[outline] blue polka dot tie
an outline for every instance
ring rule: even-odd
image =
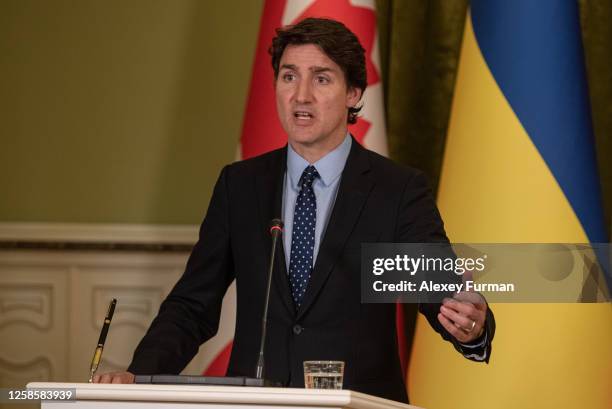
[[[312,185],[314,181],[319,175],[316,169],[312,165],[305,168],[298,184],[300,188],[296,201],[294,213],[291,249],[289,271],[290,280],[293,298],[297,308],[300,307],[306,290],[313,266],[313,259],[315,240],[316,208],[316,201],[314,191]]]

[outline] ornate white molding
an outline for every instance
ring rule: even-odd
[[[47,357],[38,356],[27,362],[14,362],[0,358],[0,384],[4,387],[10,386],[19,387],[32,379],[38,379],[42,381],[52,379],[53,375],[53,366],[50,359]]]
[[[0,222],[0,241],[35,242],[73,242],[80,243],[89,242],[102,243],[165,244],[192,245],[198,240],[198,225],[155,225],[133,224],[101,224],[52,223],[6,222]]]
[[[53,288],[51,284],[20,284],[0,283],[0,329],[11,324],[18,323],[31,326],[39,330],[47,331],[52,327],[53,310],[52,306]]]

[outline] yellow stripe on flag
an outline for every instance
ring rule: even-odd
[[[409,395],[413,404],[428,408],[612,408],[612,304],[491,304],[498,325],[489,365],[467,361],[436,334],[422,317],[418,318],[408,377]],[[468,17],[465,31],[440,185],[438,204],[450,238],[453,242],[588,243],[587,236],[554,177],[499,89],[481,54]]]

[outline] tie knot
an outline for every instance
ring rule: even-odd
[[[311,187],[314,181],[319,175],[315,167],[311,165],[305,168],[299,181],[300,188],[307,187],[307,188]]]

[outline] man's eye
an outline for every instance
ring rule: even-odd
[[[328,78],[324,76],[317,76],[316,79],[317,83],[322,84],[328,84],[330,82],[329,78]]]
[[[295,75],[293,74],[287,73],[282,76],[283,80],[288,81],[293,81],[295,79]]]

